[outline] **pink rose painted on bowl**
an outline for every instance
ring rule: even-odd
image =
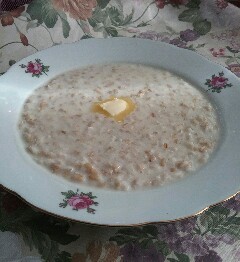
[[[36,62],[34,63],[31,61],[30,61],[27,66],[27,71],[26,69],[27,73],[38,74],[40,74],[42,71],[42,66],[41,64]]]
[[[21,64],[20,67],[22,68],[26,68],[25,73],[31,73],[32,75],[32,77],[41,77],[39,76],[43,74],[43,73],[47,75],[46,72],[50,71],[49,70],[49,66],[47,66],[43,65],[43,64],[40,59],[35,59],[35,62],[31,61],[29,61],[27,65]]]
[[[68,204],[74,208],[77,209],[84,209],[88,207],[94,203],[94,201],[87,196],[83,196],[75,195],[77,196],[73,196],[69,199],[68,200]]]
[[[224,73],[222,72],[221,71],[217,77],[214,73],[214,75],[212,75],[211,79],[206,79],[205,85],[206,85],[210,88],[206,91],[212,90],[210,91],[215,92],[219,93],[224,89],[232,86],[232,84],[228,82],[228,78],[224,77]]]
[[[68,205],[72,207],[73,210],[77,211],[83,209],[87,209],[87,212],[90,213],[95,213],[95,209],[91,208],[90,206],[94,205],[96,206],[99,204],[93,200],[94,198],[95,200],[96,196],[93,196],[91,192],[87,193],[84,193],[82,192],[79,194],[77,189],[77,192],[72,192],[74,191],[70,190],[66,192],[62,192],[62,196],[63,194],[65,197],[65,199],[63,199],[63,203],[60,203],[59,206],[63,208],[67,207]]]
[[[223,77],[220,77],[216,76],[212,78],[211,81],[211,86],[216,87],[217,87],[221,88],[225,86],[227,82],[227,79]]]

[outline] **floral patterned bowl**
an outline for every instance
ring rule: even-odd
[[[106,225],[132,225],[155,222],[175,220],[196,214],[208,207],[232,196],[238,192],[240,183],[240,113],[240,80],[229,71],[221,66],[211,62],[199,55],[191,51],[178,48],[169,44],[140,39],[126,38],[115,38],[113,39],[89,39],[73,44],[56,46],[37,53],[16,64],[4,75],[0,79],[0,149],[0,163],[1,169],[0,184],[7,188],[41,210],[59,216],[78,221]],[[20,140],[17,130],[17,122],[21,108],[25,100],[31,92],[53,77],[65,71],[87,65],[110,62],[125,62],[140,63],[160,67],[178,74],[195,85],[204,92],[215,105],[220,118],[221,132],[221,140],[215,154],[207,164],[196,173],[180,181],[159,188],[130,192],[121,192],[85,186],[67,181],[60,177],[54,176],[34,162],[19,146]]]

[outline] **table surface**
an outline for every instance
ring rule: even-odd
[[[144,38],[165,42],[194,51],[224,66],[240,77],[240,9],[224,0],[131,0],[32,0],[19,1],[0,0],[0,74],[4,74],[11,65],[23,58],[37,51],[56,45],[73,42],[92,37],[98,37],[102,38],[122,36]],[[55,261],[60,262],[71,261],[75,262],[88,261],[161,261],[180,262],[195,261],[199,262],[240,261],[240,194],[196,216],[176,222],[155,224],[139,227],[103,227],[71,222],[44,214],[32,208],[2,188],[0,192],[0,261]],[[237,6],[240,1],[234,1]]]

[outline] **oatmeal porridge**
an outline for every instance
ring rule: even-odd
[[[216,146],[219,135],[219,127],[214,108],[205,96],[190,84],[174,74],[163,70],[142,65],[118,63],[120,64],[96,65],[82,68],[59,75],[43,86],[35,90],[29,98],[25,101],[19,123],[19,129],[26,149],[35,161],[57,175],[83,184],[120,190],[132,190],[160,186],[184,177],[199,169],[209,158]]]

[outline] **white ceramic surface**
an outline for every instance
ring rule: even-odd
[[[114,38],[112,39],[89,39],[72,44],[56,46],[34,54],[17,63],[4,75],[0,77],[0,184],[14,192],[33,205],[47,212],[63,217],[79,221],[105,225],[133,225],[151,222],[169,221],[193,215],[205,208],[221,201],[239,192],[240,177],[240,80],[230,72],[221,66],[216,64],[193,52],[175,47],[168,44],[148,40],[128,38]],[[54,175],[35,163],[22,148],[17,128],[17,123],[20,111],[25,100],[33,90],[47,82],[51,78],[65,71],[92,64],[110,63],[111,62],[125,62],[140,63],[163,68],[176,73],[195,85],[205,93],[215,106],[219,116],[221,128],[221,138],[218,147],[208,163],[196,173],[184,179],[166,186],[154,189],[130,192],[120,192],[84,186],[67,181]],[[92,205],[88,207],[95,209],[95,213],[87,212],[87,208],[75,210],[61,193],[71,190],[70,195],[80,199],[80,192],[91,193],[96,197],[94,201],[99,202],[98,206]],[[47,75],[43,73],[40,77],[32,77],[32,73],[26,73],[27,68],[21,68],[21,64],[25,65],[40,58],[42,64],[49,67]],[[212,87],[223,86],[223,82],[230,85],[221,88],[219,93],[213,91],[205,84],[208,78]],[[67,207],[58,206],[60,203],[64,203],[63,198]],[[216,82],[218,76],[220,82]]]

